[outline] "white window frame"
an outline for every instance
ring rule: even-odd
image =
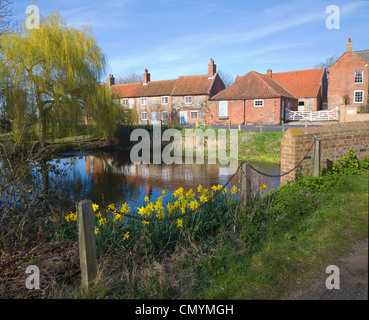
[[[162,96],[161,99],[161,104],[165,104],[165,105],[169,103],[169,96]]]
[[[148,120],[148,113],[146,112],[141,112],[141,120]],[[143,116],[145,113],[146,117],[144,118]]]
[[[128,105],[128,98],[122,98],[121,100],[121,104],[125,107],[129,106]]]
[[[228,101],[219,101],[218,109],[219,113],[219,118],[223,118],[228,117]]]
[[[264,100],[262,99],[258,99],[254,100],[254,107],[264,107]],[[257,106],[257,102],[261,102],[261,104],[258,104]]]
[[[355,91],[354,92],[354,103],[364,103],[365,99],[364,101],[364,90],[357,90]],[[358,102],[357,100],[356,102],[356,94],[357,92],[361,92],[362,94],[362,101]]]
[[[147,97],[142,97],[141,100],[141,105],[147,105]]]
[[[161,114],[161,119],[164,120],[168,120],[169,118],[169,111],[163,111]],[[163,115],[165,112],[167,115],[167,116],[165,119]]]
[[[362,84],[363,82],[364,74],[364,70],[355,70],[354,73],[354,83],[357,84]],[[357,82],[356,79],[357,75],[356,74],[357,72],[361,72],[361,82]]]
[[[185,104],[192,104],[193,103],[192,100],[192,96],[185,96]]]
[[[190,120],[198,120],[198,111],[190,111]],[[194,113],[196,113],[196,118],[193,118],[192,115]]]

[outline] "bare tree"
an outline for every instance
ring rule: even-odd
[[[13,3],[13,1],[11,0],[0,0],[0,35],[10,30],[11,28],[11,19],[12,15],[13,15],[11,6]]]
[[[220,69],[219,69],[217,73],[222,80],[226,88],[227,87],[228,87],[234,83],[235,79],[227,72]]]
[[[130,72],[125,75],[120,77],[116,79],[115,83],[117,84],[121,84],[136,83],[143,82],[143,75],[139,73],[135,72]]]
[[[334,56],[332,56],[328,58],[323,62],[315,65],[314,68],[321,68],[325,67],[327,71],[328,71],[328,70],[335,62],[338,58],[335,54]]]

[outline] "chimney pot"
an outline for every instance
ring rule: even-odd
[[[109,86],[111,86],[115,85],[115,79],[113,75],[109,74],[108,81]]]
[[[208,66],[208,76],[209,78],[213,78],[216,72],[216,64],[215,66],[214,61],[211,57],[210,62]]]
[[[267,77],[268,75],[271,79],[272,77],[272,71],[273,70],[269,69],[267,71]]]
[[[348,40],[346,52],[352,52],[352,45],[351,38],[348,39]]]
[[[143,81],[144,85],[149,83],[150,81],[150,72],[149,74],[147,69],[145,69],[145,71],[143,75]]]

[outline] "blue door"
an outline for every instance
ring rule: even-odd
[[[152,123],[153,125],[157,124],[157,112],[152,112]]]
[[[187,111],[180,111],[180,123],[184,125],[188,124],[187,123]]]

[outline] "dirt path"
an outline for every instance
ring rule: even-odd
[[[339,268],[340,272],[340,289],[336,289],[328,290],[325,285],[325,281],[329,274],[323,274],[321,279],[315,283],[309,288],[305,290],[294,292],[289,299],[296,300],[368,300],[368,239],[357,242],[353,247],[348,256],[345,257],[339,260],[336,264]]]

